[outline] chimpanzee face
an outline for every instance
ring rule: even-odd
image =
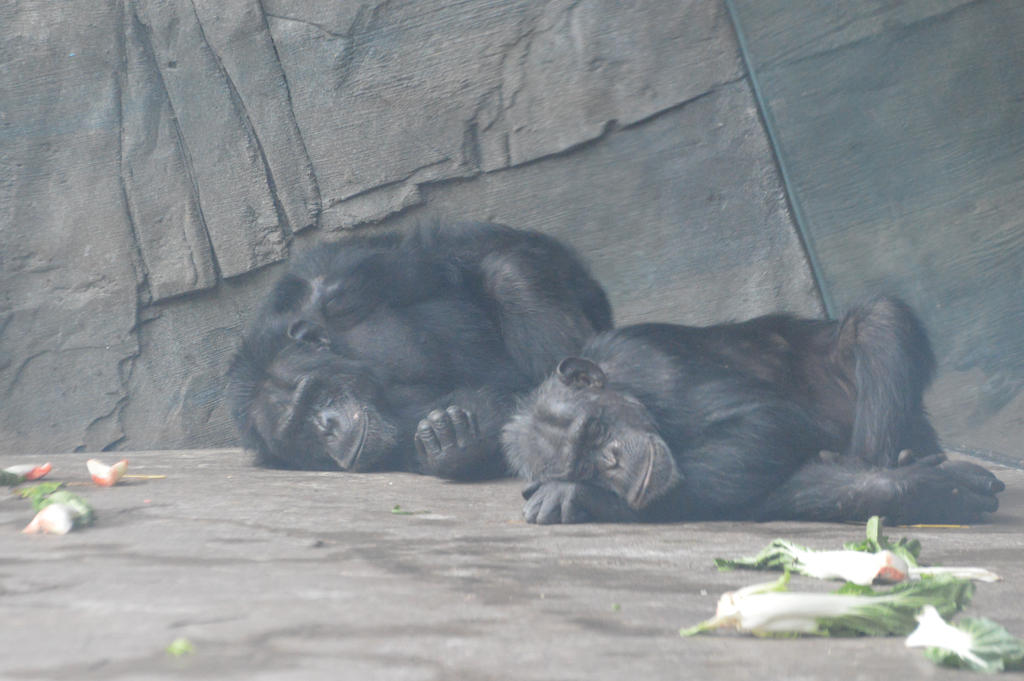
[[[287,274],[276,288],[271,303],[272,312],[287,323],[287,335],[293,340],[306,343],[314,347],[328,348],[332,346],[331,329],[339,326],[343,328],[356,323],[372,308],[369,298],[326,277],[317,277],[309,281]]]
[[[524,477],[533,481],[553,480],[586,481],[613,491],[636,510],[643,509],[681,481],[681,475],[668,447],[657,431],[652,418],[642,403],[631,395],[609,388],[604,372],[592,360],[569,358],[562,361],[555,372],[528,397],[523,407],[503,430],[503,444],[510,463]]]
[[[270,378],[263,385],[261,393],[253,403],[256,428],[275,456],[286,465],[303,468],[336,468],[347,471],[365,471],[386,467],[388,457],[393,453],[397,440],[397,429],[379,409],[379,389],[358,365],[333,355],[325,350],[312,350],[298,345],[278,357],[269,369]]]
[[[380,292],[371,266],[376,249],[350,245],[333,244],[304,254],[295,264],[274,286],[268,299],[266,314],[284,327],[289,338],[316,347],[330,347],[332,331],[337,327],[344,328],[356,323],[378,304]]]

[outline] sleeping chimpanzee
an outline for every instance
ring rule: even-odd
[[[604,293],[575,255],[552,237],[493,224],[424,225],[403,236],[364,237],[320,246],[301,256],[275,286],[252,331],[247,334],[229,369],[234,416],[246,447],[256,450],[260,464],[293,468],[359,471],[400,469],[459,479],[494,476],[507,472],[500,449],[500,429],[514,407],[514,399],[536,385],[566,355],[576,353],[594,332],[611,328],[611,312]]]
[[[562,360],[553,374],[526,399],[503,431],[503,444],[511,466],[533,483],[524,490],[526,520],[539,523],[645,520],[754,519],[860,520],[878,514],[897,522],[964,522],[996,510],[1003,484],[987,470],[971,463],[946,460],[923,410],[922,395],[933,374],[935,361],[922,325],[902,301],[880,297],[852,311],[838,322],[799,319],[784,315],[765,316],[745,322],[700,328],[665,324],[640,324],[600,334],[587,343],[580,356]],[[823,452],[839,453],[833,461],[824,460]]]

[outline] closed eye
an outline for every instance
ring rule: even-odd
[[[598,460],[600,467],[605,470],[617,468],[620,464],[622,456],[622,448],[620,443],[616,442],[612,442],[601,450]]]
[[[339,421],[337,415],[328,411],[319,411],[314,420],[314,424],[321,433],[329,433],[335,431],[339,425]]]
[[[599,446],[607,436],[608,430],[601,417],[593,417],[588,417],[583,428],[583,441],[589,446],[595,448]]]

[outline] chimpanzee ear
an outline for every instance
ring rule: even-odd
[[[561,361],[557,366],[556,373],[559,379],[566,385],[577,388],[593,388],[598,389],[604,386],[606,378],[604,373],[596,363],[586,359],[575,357],[569,357]]]

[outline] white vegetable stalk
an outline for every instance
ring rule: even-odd
[[[74,508],[65,504],[56,503],[48,505],[41,509],[26,527],[21,531],[26,534],[48,534],[65,535],[71,531],[79,514]]]
[[[91,524],[95,515],[91,506],[81,497],[62,489],[43,490],[45,483],[41,483],[34,488],[30,488],[22,495],[32,499],[33,505],[37,510],[37,514],[22,531],[27,534],[37,534],[42,533],[64,535],[76,528]]]
[[[906,559],[890,550],[880,550],[873,552],[847,549],[843,550],[821,551],[808,548],[783,539],[775,539],[756,556],[734,559],[716,559],[716,565],[721,569],[736,569],[787,570],[819,579],[840,579],[864,586],[877,582],[894,583],[904,581],[909,573],[909,565]]]
[[[888,583],[900,582],[907,578],[909,567],[904,559],[887,550],[874,553],[844,550],[834,551],[824,551],[802,550],[793,548],[792,553],[797,562],[796,568],[801,574],[820,579],[840,579],[860,585],[869,585],[876,581]]]
[[[825,617],[838,617],[848,614],[859,605],[870,605],[875,599],[869,597],[797,592],[780,592],[775,589],[777,582],[754,585],[723,594],[718,603],[715,617],[705,623],[711,628],[734,627],[738,630],[756,633],[819,633],[818,619]]]
[[[924,655],[942,666],[965,668],[988,673],[1024,669],[1024,643],[996,622],[983,618],[962,618],[954,624],[947,623],[936,609],[926,606],[917,617],[918,626],[906,640],[907,647],[925,647]]]
[[[1001,577],[997,574],[984,568],[976,567],[943,567],[935,566],[927,567],[921,566],[919,567],[909,567],[908,578],[917,580],[924,576],[950,575],[962,579],[967,579],[990,583],[1001,581]]]
[[[952,652],[962,659],[970,662],[980,667],[986,666],[986,662],[975,654],[972,650],[974,639],[972,635],[947,623],[933,606],[924,606],[921,613],[917,616],[918,626],[908,637],[905,643],[906,647],[935,647]]]
[[[950,577],[939,577],[913,582],[904,582],[883,593],[876,593],[865,587],[854,593],[805,593],[785,591],[789,577],[788,571],[778,581],[753,585],[721,595],[714,617],[680,633],[687,636],[720,628],[730,628],[761,635],[783,634],[850,635],[906,635],[915,628],[915,616],[924,605],[933,605],[946,614],[957,613],[970,599],[974,588],[971,582]]]
[[[880,520],[875,516],[867,523],[867,538],[865,542],[845,544],[845,550],[819,551],[777,537],[755,556],[730,559],[716,557],[715,562],[719,569],[745,569],[789,571],[820,579],[839,579],[863,586],[875,583],[898,583],[908,579],[917,580],[924,576],[949,576],[977,581],[1000,581],[999,575],[980,567],[932,567],[918,566],[916,557],[921,547],[918,542],[903,538],[895,543],[882,535]]]

